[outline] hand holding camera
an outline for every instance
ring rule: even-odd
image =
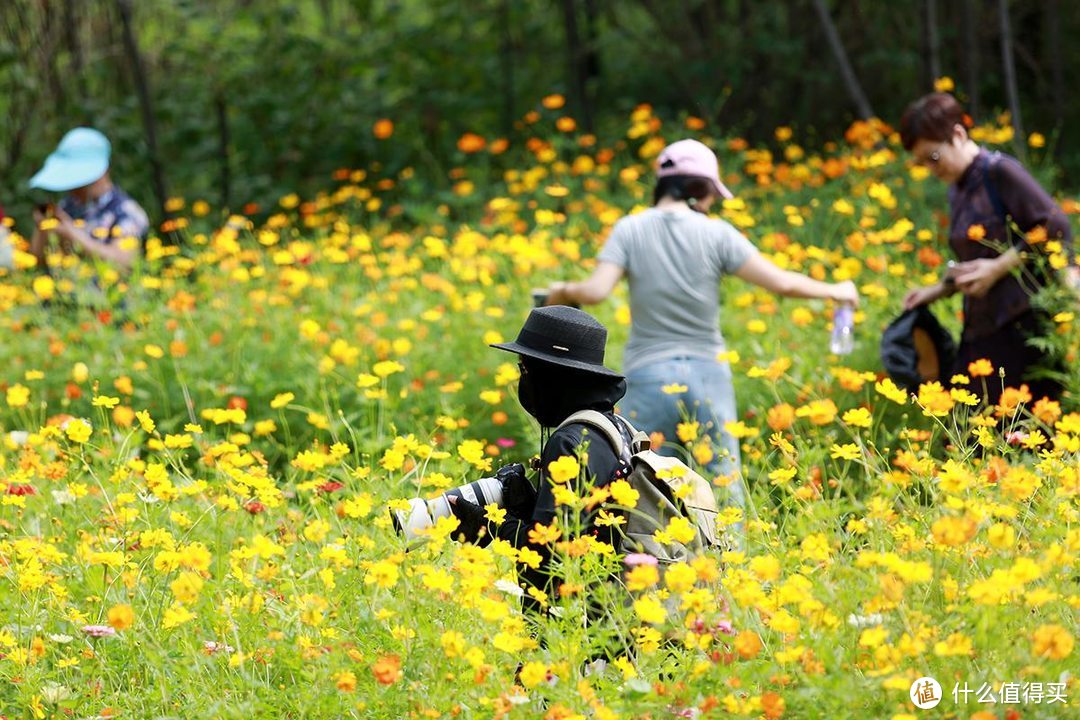
[[[449,517],[452,512],[460,520],[457,535],[467,542],[476,542],[480,539],[480,530],[487,525],[485,505],[494,504],[505,509],[510,516],[523,520],[530,520],[536,499],[536,491],[525,475],[525,467],[518,462],[499,468],[494,477],[486,477],[450,490],[429,502],[416,497],[409,502],[409,510],[392,512],[392,517],[395,529],[411,541],[421,538],[424,530],[432,526],[438,518]]]
[[[536,502],[537,492],[526,476],[525,467],[520,463],[514,463],[498,469],[496,475],[503,487],[503,507],[511,517],[525,521],[531,520]]]

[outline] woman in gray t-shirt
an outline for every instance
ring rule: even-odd
[[[744,506],[746,497],[740,470],[738,441],[723,429],[725,423],[737,419],[731,369],[720,356],[726,348],[719,327],[719,283],[730,274],[785,297],[824,298],[854,305],[860,300],[853,282],[825,283],[795,272],[783,270],[761,255],[748,239],[727,222],[705,215],[717,197],[729,198],[733,196],[720,180],[717,158],[709,148],[696,140],[683,140],[667,146],[658,158],[654,207],[618,221],[600,254],[595,272],[585,281],[552,284],[546,304],[594,304],[605,300],[625,273],[629,282],[632,325],[622,365],[629,385],[619,411],[641,430],[662,433],[666,440],[678,440],[678,423],[697,421],[698,438],[709,437],[709,451],[698,451],[697,457],[714,476],[726,476],[729,505]],[[674,384],[683,392],[669,392]],[[670,446],[660,451],[675,454]]]

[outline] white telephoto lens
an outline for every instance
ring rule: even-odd
[[[430,501],[414,498],[408,501],[409,509],[393,512],[396,527],[411,544],[424,538],[419,532],[431,527],[441,518],[451,517],[453,510],[448,499],[452,494],[483,507],[493,504],[501,507],[503,499],[502,484],[496,477],[485,477],[476,481],[451,490]]]
[[[405,538],[411,542],[421,538],[417,531],[425,529],[434,525],[429,509],[428,503],[419,498],[409,499],[409,509],[405,511],[396,511],[397,524]]]
[[[491,504],[501,507],[503,502],[502,484],[496,477],[484,477],[471,484],[475,493],[484,497],[477,499],[477,504],[484,506]]]
[[[450,517],[453,512],[448,500],[447,494],[444,494],[427,503],[428,510],[433,523],[438,521],[441,518]]]

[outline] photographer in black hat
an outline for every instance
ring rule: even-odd
[[[548,594],[553,590],[549,568],[552,543],[537,544],[529,541],[529,532],[539,525],[550,527],[558,514],[549,469],[552,463],[567,456],[581,459],[581,475],[568,481],[577,496],[582,496],[583,486],[602,487],[610,483],[623,465],[608,440],[585,424],[573,423],[559,427],[572,413],[587,409],[602,412],[626,435],[625,427],[614,419],[614,405],[626,393],[625,377],[603,366],[607,329],[584,311],[564,306],[552,306],[533,309],[514,342],[491,345],[518,355],[520,374],[518,393],[522,407],[541,424],[543,438],[539,466],[539,485],[535,493],[525,477],[509,483],[504,504],[508,516],[496,527],[487,522],[484,508],[463,498],[450,498],[464,536],[474,537],[483,530],[520,548],[530,547],[543,558],[538,569],[524,571],[525,583]],[[572,524],[619,550],[617,532],[594,524],[596,508],[585,512]],[[526,607],[535,609],[539,603],[535,597],[526,599]],[[560,518],[559,528],[567,528],[566,518]]]

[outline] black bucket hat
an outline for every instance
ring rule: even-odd
[[[909,390],[916,390],[921,383],[937,380],[947,384],[954,362],[956,349],[953,338],[928,308],[924,305],[905,311],[886,328],[882,336],[880,350],[882,363],[889,376],[899,385]]]
[[[606,327],[588,314],[578,309],[560,305],[533,308],[514,342],[493,344],[492,347],[560,366],[611,377],[623,376],[603,365],[607,335]]]

